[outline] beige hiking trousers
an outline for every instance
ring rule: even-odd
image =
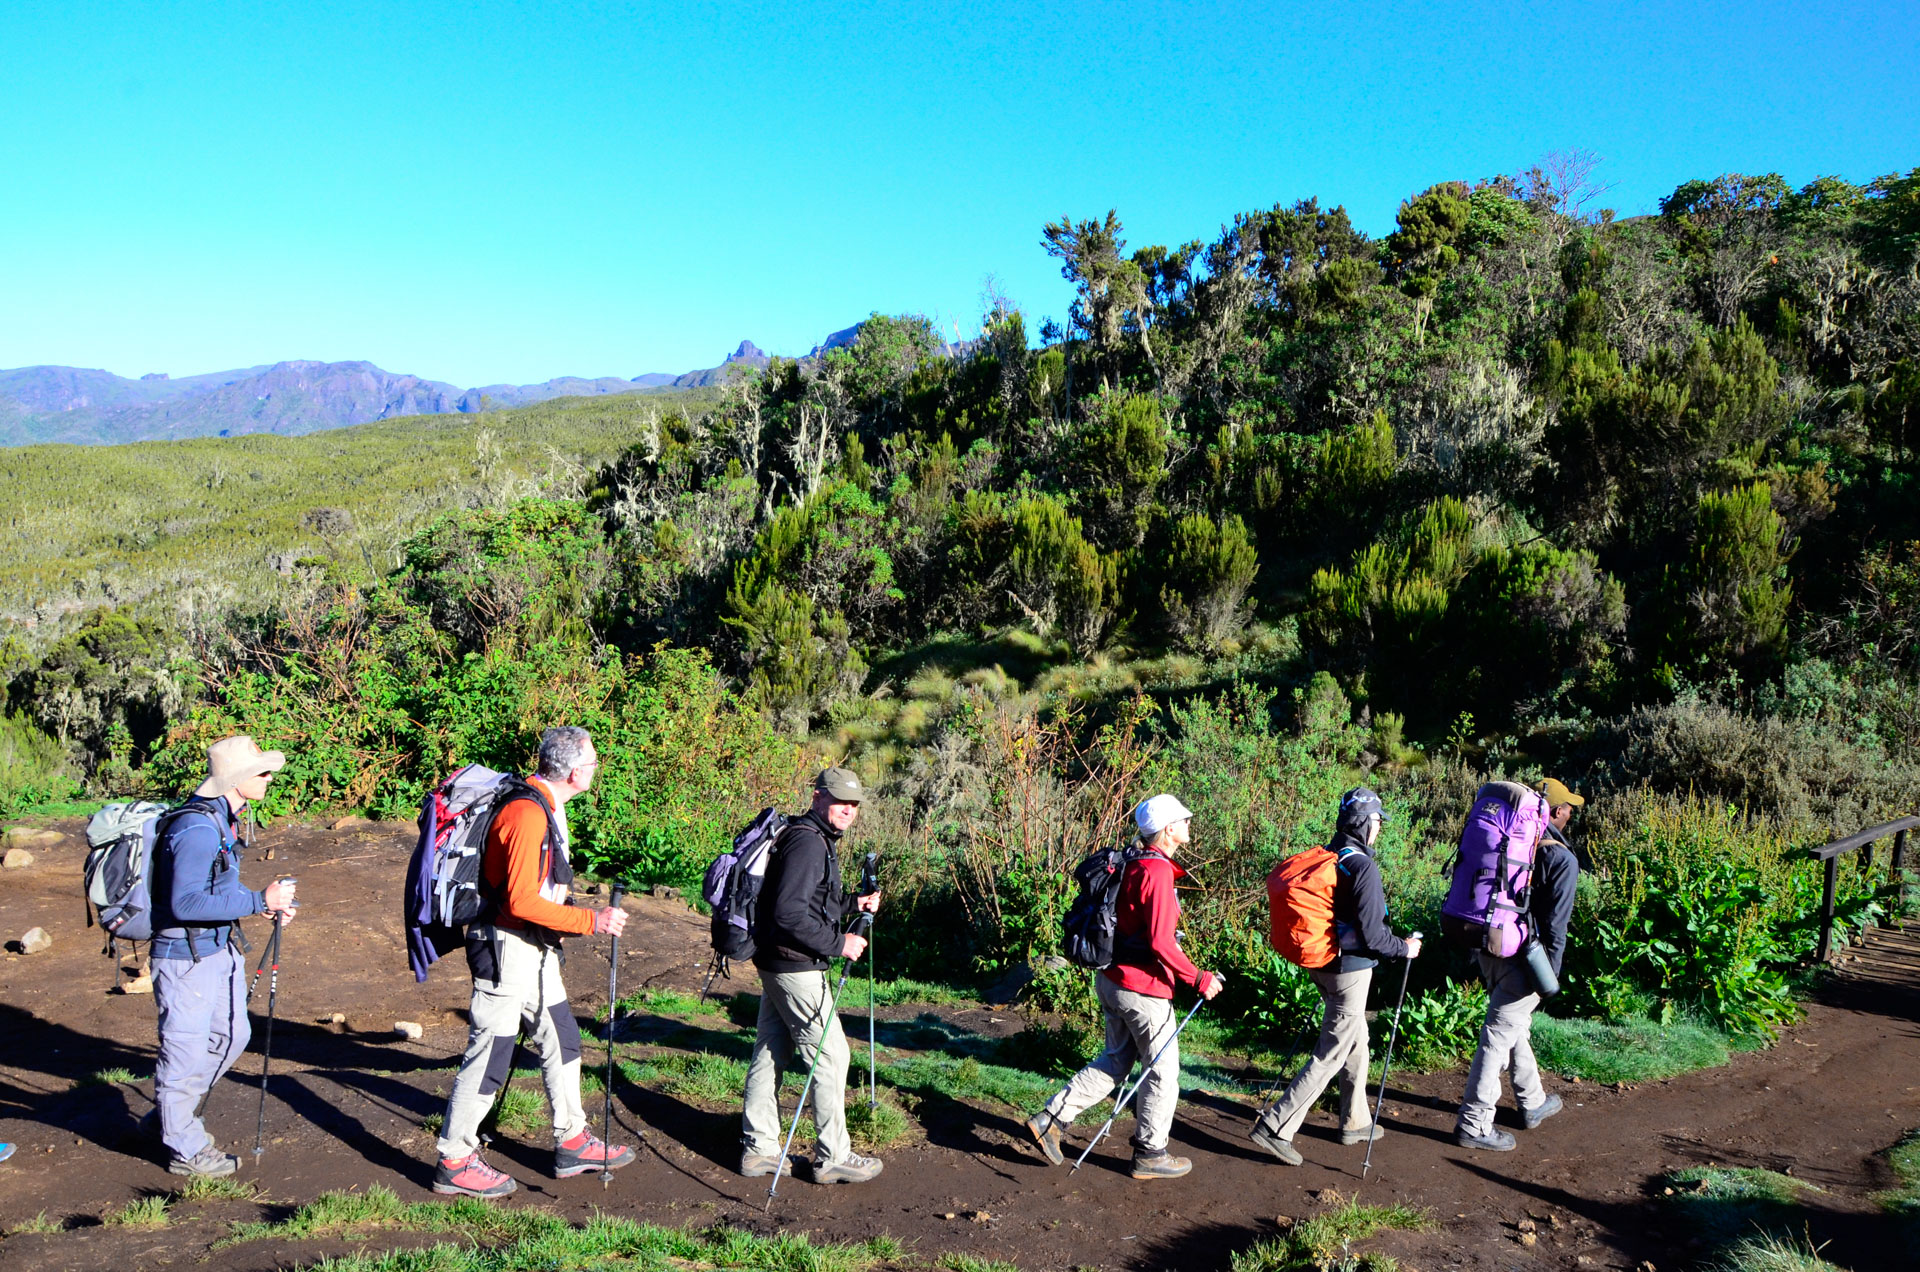
[[[1544,1102],[1546,1094],[1530,1044],[1531,1017],[1540,1000],[1527,976],[1523,961],[1518,958],[1499,958],[1483,952],[1476,955],[1489,990],[1489,1004],[1477,1048],[1468,1073],[1464,1098],[1459,1113],[1455,1132],[1482,1139],[1493,1133],[1495,1109],[1501,1094],[1501,1072],[1509,1071],[1516,1104],[1523,1112]]]
[[[1096,975],[1096,992],[1103,1008],[1106,1032],[1104,1050],[1099,1057],[1075,1074],[1048,1102],[1045,1110],[1064,1126],[1101,1099],[1113,1093],[1128,1078],[1136,1062],[1144,1064],[1159,1057],[1146,1072],[1131,1106],[1136,1122],[1132,1143],[1137,1153],[1152,1154],[1166,1150],[1178,1098],[1179,1050],[1173,1039],[1177,1026],[1172,1000],[1124,990],[1104,975]]]
[[[831,989],[824,971],[782,973],[761,970],[762,991],[755,1039],[744,1088],[743,1141],[746,1154],[766,1156],[778,1155],[784,1142],[778,1093],[782,1075],[789,1067],[804,1074],[820,1054],[811,1089],[812,1108],[817,1135],[813,1162],[818,1169],[844,1162],[851,1152],[844,1105],[845,1084],[850,1061],[849,1048],[837,1014],[831,1010]]]
[[[1281,1139],[1291,1140],[1322,1093],[1337,1075],[1340,1083],[1340,1124],[1342,1131],[1364,1131],[1371,1124],[1365,1093],[1370,1048],[1364,1009],[1373,969],[1342,973],[1322,969],[1308,971],[1325,1002],[1322,1028],[1308,1061],[1261,1121]]]
[[[560,975],[559,952],[503,927],[498,930],[499,980],[474,979],[471,1003],[469,1041],[448,1099],[438,1151],[442,1160],[458,1160],[471,1154],[478,1145],[478,1128],[510,1075],[514,1046],[524,1026],[527,1047],[539,1058],[548,1102],[553,1112],[555,1144],[571,1139],[588,1126],[580,1095],[581,1039]]]

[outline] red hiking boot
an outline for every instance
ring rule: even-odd
[[[464,1195],[479,1198],[500,1197],[514,1192],[518,1186],[511,1177],[485,1163],[477,1152],[465,1158],[440,1161],[432,1188],[435,1193]]]
[[[588,1172],[619,1169],[633,1162],[636,1155],[631,1148],[624,1146],[609,1146],[589,1132],[584,1130],[571,1139],[556,1145],[555,1178],[567,1178]]]

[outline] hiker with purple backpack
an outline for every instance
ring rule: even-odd
[[[1489,991],[1489,1001],[1456,1123],[1456,1142],[1463,1148],[1508,1152],[1516,1146],[1515,1136],[1493,1125],[1503,1072],[1509,1073],[1523,1128],[1533,1130],[1564,1107],[1560,1097],[1545,1092],[1530,1044],[1531,1015],[1543,999],[1556,993],[1578,878],[1577,861],[1559,833],[1583,799],[1550,778],[1535,791],[1511,782],[1489,782],[1479,790],[1464,829],[1448,897],[1442,909],[1443,932],[1472,951]]]

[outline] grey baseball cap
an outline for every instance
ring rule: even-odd
[[[827,794],[837,802],[858,804],[865,799],[866,791],[857,774],[845,767],[832,767],[822,771],[815,780],[815,790]]]

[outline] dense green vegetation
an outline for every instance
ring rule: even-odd
[[[471,438],[437,449],[412,503],[373,491],[402,466],[389,452],[419,424],[156,449],[142,470],[200,474],[209,519],[172,527],[130,506],[125,548],[90,530],[62,555],[115,562],[191,605],[106,607],[8,644],[9,714],[0,733],[0,797],[15,806],[59,795],[60,770],[100,792],[184,790],[209,738],[242,727],[293,756],[269,811],[345,806],[402,816],[455,763],[524,764],[541,726],[567,719],[594,729],[603,759],[599,788],[570,810],[583,856],[600,871],[685,885],[753,807],[797,795],[823,757],[853,763],[878,791],[857,834],[887,853],[889,972],[1017,974],[1055,952],[1070,866],[1153,790],[1176,790],[1197,812],[1190,952],[1233,974],[1222,1015],[1270,1049],[1314,1015],[1312,986],[1265,949],[1262,878],[1277,858],[1327,833],[1338,791],[1365,775],[1396,814],[1380,850],[1398,925],[1435,931],[1443,861],[1477,782],[1553,772],[1595,797],[1575,837],[1588,860],[1558,1040],[1571,1065],[1624,1064],[1653,1027],[1674,1046],[1618,1072],[1672,1071],[1794,1018],[1794,980],[1812,952],[1818,872],[1799,849],[1920,802],[1920,170],[1863,185],[1730,175],[1680,186],[1653,217],[1593,215],[1578,161],[1508,179],[1436,185],[1406,201],[1393,234],[1374,242],[1312,199],[1234,217],[1214,241],[1126,250],[1118,216],[1046,225],[1042,241],[1077,291],[1066,323],[1041,325],[996,299],[969,347],[944,350],[925,319],[873,316],[850,345],[671,409],[596,400],[487,417],[605,458],[527,482],[473,480]],[[194,600],[182,536],[245,519],[255,457],[310,447],[269,481],[275,525],[308,525],[321,542],[245,599]],[[1415,1063],[1445,1063],[1471,1044],[1481,1001],[1461,966],[1439,950],[1415,969],[1406,1045]],[[1030,1067],[1079,1053],[1089,1000],[1084,977],[1040,968],[1030,1000],[1067,1012],[1057,1031],[1032,1031]],[[376,522],[333,483],[302,505],[314,463],[337,463],[389,529],[388,549],[337,550],[348,528]],[[1841,934],[1901,899],[1854,859],[1842,870]],[[58,454],[14,470],[45,492]],[[30,538],[69,533],[36,507]]]

